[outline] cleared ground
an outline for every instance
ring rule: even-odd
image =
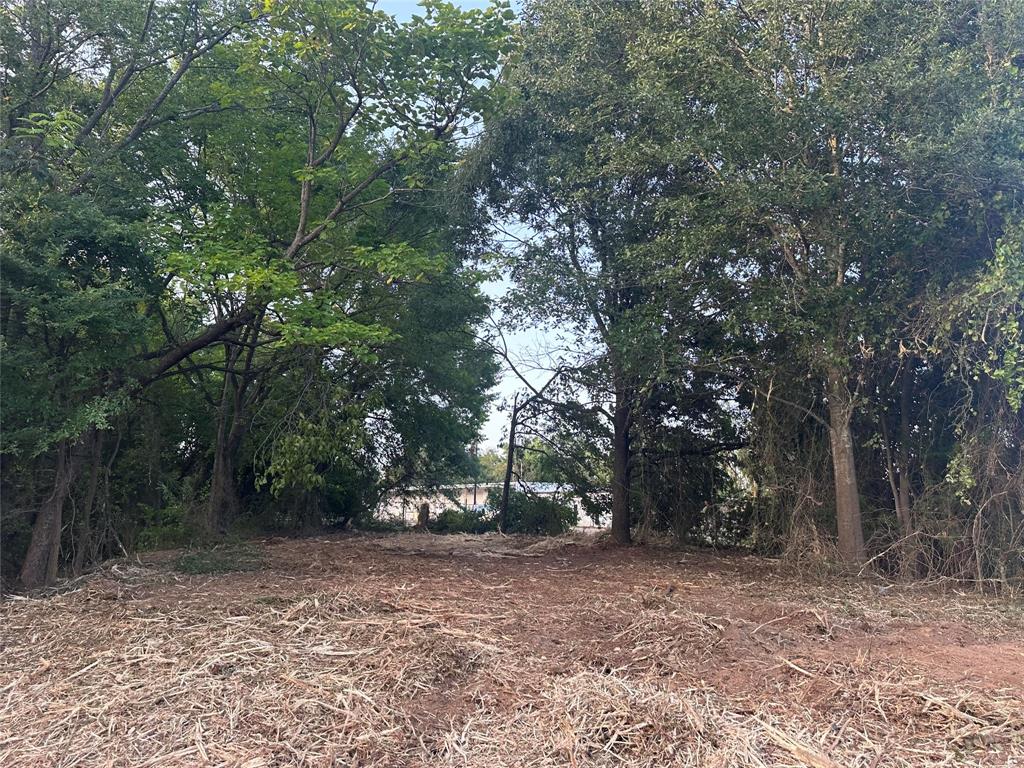
[[[12,599],[0,604],[0,766],[688,766],[1024,766],[1024,619],[1020,606],[962,595],[849,581],[816,585],[781,575],[777,564],[753,558],[667,550],[609,550],[584,539],[557,540],[407,534],[271,541],[212,556],[159,553],[134,564],[113,564],[43,600]]]

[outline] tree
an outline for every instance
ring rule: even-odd
[[[699,158],[709,171],[699,197],[684,195],[677,202],[678,218],[696,217],[709,232],[728,232],[729,247],[722,250],[720,238],[688,242],[714,260],[729,260],[729,271],[750,295],[736,322],[759,343],[776,336],[819,384],[834,476],[833,493],[841,554],[850,564],[866,559],[862,519],[862,486],[855,429],[867,406],[872,367],[885,346],[890,355],[904,330],[890,321],[955,274],[975,270],[992,248],[983,228],[1001,229],[998,197],[1012,186],[1017,164],[1006,164],[1001,140],[985,151],[983,143],[1012,101],[999,101],[1012,76],[1010,60],[1020,41],[1011,21],[1019,15],[1013,4],[939,3],[922,8],[881,0],[837,4],[749,2],[662,9],[661,21],[647,26],[634,48],[638,79],[662,108],[655,119],[675,127],[670,154],[680,164]],[[776,402],[784,403],[786,360],[770,359],[746,386],[761,394],[775,387]],[[816,406],[796,405],[817,418]],[[903,360],[896,366],[912,371],[913,363]],[[664,162],[662,151],[651,162]]]
[[[547,0],[526,6],[523,53],[509,70],[510,102],[500,121],[489,123],[484,144],[489,200],[498,237],[512,240],[508,261],[514,287],[507,300],[506,317],[542,319],[572,336],[558,363],[568,372],[561,392],[569,400],[583,396],[595,413],[603,415],[610,437],[613,538],[627,544],[635,512],[638,425],[643,422],[646,443],[652,446],[667,434],[672,442],[693,443],[710,422],[723,429],[722,452],[739,441],[723,403],[735,395],[735,383],[721,376],[704,352],[725,345],[723,321],[735,293],[723,260],[693,258],[688,243],[698,225],[669,202],[698,198],[711,173],[702,161],[661,150],[678,139],[680,126],[668,120],[633,65],[635,39],[665,21],[655,6],[642,3],[576,3]],[[693,388],[692,408],[658,411],[658,401],[676,395],[685,398]],[[576,406],[574,415],[580,427],[589,421]]]
[[[4,340],[11,353],[5,360],[5,453],[29,459],[49,454],[50,487],[38,508],[20,580],[30,587],[53,579],[56,573],[64,504],[83,462],[91,428],[104,429],[125,404],[124,374],[133,361],[134,341],[142,335],[148,321],[139,307],[151,304],[162,289],[154,273],[157,246],[147,227],[150,193],[146,178],[131,173],[131,160],[141,138],[167,118],[170,96],[199,59],[254,19],[227,4],[118,4],[114,6],[88,2],[29,2],[5,12],[1,22],[7,55],[2,139],[4,299]]]
[[[206,527],[220,528],[219,512],[234,505],[233,461],[256,374],[271,371],[280,348],[371,348],[388,330],[350,315],[337,276],[361,269],[393,281],[445,270],[432,258],[401,242],[363,244],[352,238],[352,225],[403,186],[411,189],[433,181],[421,171],[441,167],[455,138],[490,103],[497,59],[506,46],[506,9],[461,12],[443,3],[427,3],[425,13],[402,25],[359,0],[268,5],[254,17],[245,3],[219,2],[104,5],[83,0],[26,2],[3,15],[3,37],[10,56],[3,121],[4,239],[4,337],[13,350],[4,367],[5,391],[22,390],[9,402],[35,403],[32,409],[6,412],[4,452],[34,467],[50,455],[51,489],[39,506],[19,580],[29,588],[53,579],[57,567],[65,501],[72,489],[90,428],[105,429],[136,402],[142,389],[171,376],[189,375],[218,402],[214,471]]]
[[[628,315],[637,305],[638,296],[628,254],[633,245],[644,242],[652,228],[651,199],[658,189],[674,182],[669,169],[650,169],[634,174],[617,164],[620,139],[643,130],[645,110],[631,99],[621,58],[637,20],[638,4],[584,4],[551,2],[531,4],[524,11],[523,50],[507,75],[511,101],[500,121],[488,125],[481,163],[487,172],[488,200],[499,227],[528,233],[512,252],[509,262],[514,288],[508,299],[507,317],[538,318],[574,331],[584,348],[575,361],[564,364],[581,372],[577,380],[593,393],[597,408],[606,415],[611,434],[613,538],[622,545],[630,542],[630,434],[639,383],[628,365]]]

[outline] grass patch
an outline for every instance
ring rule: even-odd
[[[220,574],[232,572],[259,570],[263,564],[262,556],[255,547],[243,544],[232,544],[185,552],[174,561],[174,569],[182,573],[194,575],[207,574]]]

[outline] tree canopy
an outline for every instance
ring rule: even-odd
[[[302,530],[369,519],[389,491],[482,475],[475,444],[506,349],[488,333],[494,317],[510,331],[540,326],[559,339],[541,385],[519,375],[505,448],[486,465],[491,478],[527,475],[571,485],[621,545],[660,529],[700,544],[729,543],[800,556],[817,547],[855,568],[868,562],[906,578],[939,573],[986,585],[1024,576],[1024,4],[1019,0],[694,1],[528,0],[516,13],[503,1],[481,10],[430,0],[404,21],[363,0],[113,0],[21,0],[0,11],[0,320],[2,327],[2,574],[32,588],[133,547],[215,540],[230,531]],[[491,300],[483,284],[495,275],[508,290]]]
[[[35,514],[4,526],[5,552],[21,552],[20,580],[29,587],[52,579],[60,562],[92,560],[123,545],[123,538],[191,492],[206,500],[178,506],[174,525],[216,533],[263,505],[274,518],[298,509],[304,524],[355,513],[383,486],[460,462],[479,421],[495,366],[470,333],[486,305],[454,242],[443,183],[460,153],[459,139],[493,107],[498,62],[509,41],[507,8],[461,11],[446,2],[426,2],[422,13],[403,23],[360,0],[286,3],[202,2],[100,3],[87,0],[39,0],[4,10],[3,259],[5,497]],[[69,532],[64,510],[80,492],[90,497]],[[137,487],[132,458],[150,473],[143,492]],[[105,510],[93,509],[98,484]]]
[[[841,559],[858,564],[884,551],[906,574],[931,569],[984,580],[1020,568],[1021,449],[1019,280],[1022,164],[1022,4],[946,2],[918,6],[899,2],[585,3],[539,0],[524,7],[521,52],[508,68],[513,105],[502,112],[478,150],[478,181],[513,283],[506,316],[574,328],[581,352],[561,357],[578,386],[563,393],[577,403],[581,386],[596,405],[595,440],[604,441],[613,471],[613,529],[626,541],[630,526],[656,524],[706,543],[708,520],[731,519],[735,540],[798,548],[834,531]]]

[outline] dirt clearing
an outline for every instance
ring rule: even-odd
[[[238,564],[228,558],[207,574],[202,563],[165,552],[132,564],[113,564],[44,600],[12,599],[0,604],[0,766],[670,766],[1024,766],[1024,617],[1019,606],[967,596],[847,581],[825,587],[787,578],[769,560],[669,550],[609,550],[588,541],[408,534],[269,541],[251,546]]]

